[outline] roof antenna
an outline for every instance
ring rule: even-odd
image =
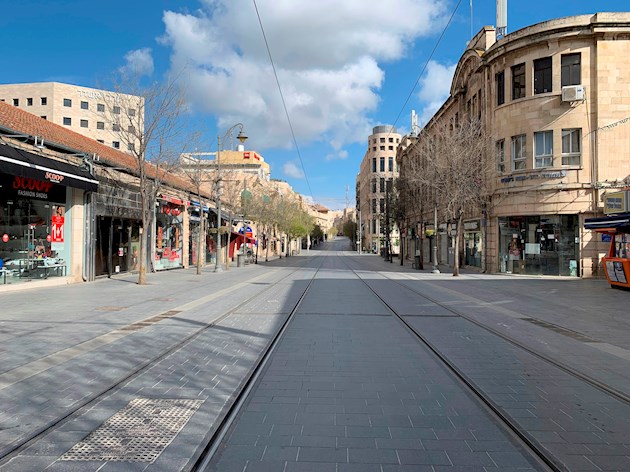
[[[496,32],[497,40],[503,37],[507,34],[507,0],[496,0]]]

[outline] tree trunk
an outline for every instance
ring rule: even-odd
[[[460,214],[457,220],[456,225],[456,232],[454,252],[454,261],[453,276],[459,276],[460,274],[459,267],[460,269],[460,244],[462,228],[463,224],[462,223],[463,214]]]
[[[200,213],[200,217],[198,238],[197,247],[197,254],[196,261],[197,267],[196,274],[201,275],[201,271],[203,260],[204,255],[205,257],[205,222],[201,200],[199,197]]]

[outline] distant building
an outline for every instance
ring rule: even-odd
[[[220,165],[222,171],[226,171],[254,175],[258,178],[266,181],[270,181],[271,170],[269,164],[265,161],[263,156],[254,151],[246,151],[242,145],[239,145],[238,150],[222,150],[219,155],[219,159],[217,162],[216,152],[205,152],[185,153],[181,155],[180,161],[183,169],[189,169],[200,168],[209,172],[215,172]]]
[[[55,82],[42,82],[40,83],[0,84],[0,100],[104,144],[126,152],[130,151],[133,146],[138,146],[135,137],[144,129],[144,101],[143,97]]]
[[[360,166],[360,170],[356,182],[356,205],[361,233],[361,245],[364,250],[378,253],[385,247],[389,237],[393,252],[397,253],[399,244],[399,234],[392,217],[387,218],[388,197],[393,190],[393,184],[398,175],[398,169],[396,163],[396,153],[402,137],[393,126],[385,125],[373,127],[373,134],[369,136],[367,149]],[[386,233],[389,225],[389,235]]]

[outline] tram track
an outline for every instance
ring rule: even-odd
[[[51,432],[80,415],[82,411],[114,393],[126,384],[139,376],[158,363],[184,347],[200,336],[237,312],[243,307],[272,290],[279,284],[289,279],[298,272],[306,268],[300,264],[283,277],[251,296],[240,302],[225,312],[215,317],[204,325],[178,341],[167,349],[137,365],[120,377],[116,378],[105,387],[76,403],[64,413],[21,438],[0,448],[0,467],[6,464],[24,450]],[[141,320],[116,330],[116,332],[132,333],[183,312],[182,311],[171,311],[153,316],[146,320]],[[250,373],[250,377],[258,370],[255,366]],[[273,342],[272,340],[263,352],[267,352]],[[307,286],[299,300],[302,299],[308,288]],[[287,324],[285,320],[278,332]],[[313,279],[319,269],[314,269]],[[191,302],[189,306],[195,306],[195,302]],[[249,379],[245,379],[245,384],[249,384]]]
[[[353,268],[346,264],[369,288],[411,332],[447,366],[451,372],[467,386],[474,394],[493,414],[497,418],[540,460],[552,471],[564,471],[571,470],[560,459],[552,454],[545,446],[535,439],[525,430],[499,406],[467,375],[452,361],[442,351],[436,344],[428,339],[401,314],[380,294]],[[530,347],[522,342],[475,319],[462,311],[440,301],[428,294],[387,275],[384,271],[379,271],[380,275],[385,279],[399,286],[434,305],[446,310],[452,315],[444,315],[460,318],[528,354],[545,364],[561,371],[584,385],[594,388],[604,395],[614,400],[630,406],[630,396],[582,372]],[[525,321],[534,322],[537,320],[528,317]]]

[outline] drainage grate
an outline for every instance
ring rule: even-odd
[[[574,339],[581,341],[589,342],[593,342],[593,339],[580,333],[560,326],[537,319],[531,318],[522,318],[523,320],[531,323],[551,330],[555,332]]]
[[[95,310],[100,311],[121,311],[127,308],[126,306],[102,306],[100,307],[96,307]]]
[[[67,461],[113,461],[144,462],[153,463],[181,430],[203,402],[203,400],[159,399],[145,399],[139,398],[132,401],[124,408],[111,417],[85,439],[74,446],[59,459]]]
[[[123,327],[117,331],[136,331],[156,323],[162,320],[177,315],[182,311],[172,310],[140,321]]]

